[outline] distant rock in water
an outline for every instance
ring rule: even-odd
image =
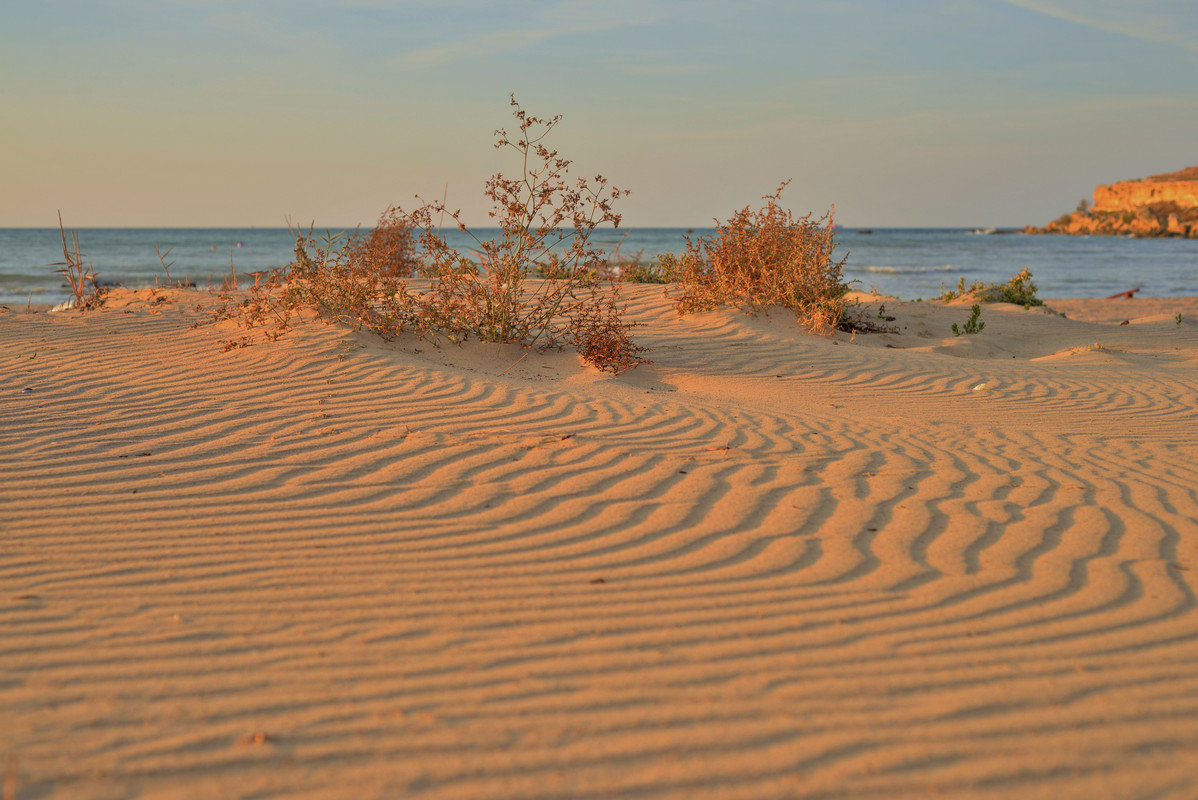
[[[1177,172],[1153,176],[1140,180],[1124,181],[1095,188],[1092,206],[1083,200],[1074,213],[1064,215],[1042,228],[1028,226],[1023,232],[1081,235],[1129,235],[1149,237],[1179,237],[1198,238],[1198,165]]]

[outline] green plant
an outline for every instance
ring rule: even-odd
[[[845,322],[847,284],[841,279],[845,259],[834,261],[835,233],[832,211],[817,219],[810,214],[798,218],[780,205],[781,194],[789,182],[782,183],[773,195],[763,197],[766,207],[753,211],[748,205],[736,213],[725,223],[716,222],[716,233],[711,237],[687,238],[687,252],[676,261],[667,261],[668,268],[676,269],[683,287],[674,300],[680,315],[724,305],[734,305],[750,313],[780,305],[791,310],[810,331],[827,332]]]
[[[961,277],[955,290],[945,290],[941,283],[942,293],[938,299],[947,302],[960,298],[969,297],[980,302],[1005,302],[1030,307],[1043,305],[1043,301],[1037,297],[1037,287],[1032,281],[1032,274],[1028,268],[1024,268],[1004,284],[993,283],[987,284],[977,280],[966,286],[965,277]]]
[[[1183,315],[1180,313],[1178,313],[1175,318],[1176,326],[1180,328],[1182,324],[1183,320]]]
[[[630,281],[646,283],[667,284],[679,282],[683,271],[684,258],[672,253],[658,254],[656,262],[642,265],[637,269],[633,270],[635,277],[629,277]]]
[[[957,324],[953,323],[951,327],[955,336],[967,335],[971,335],[979,333],[984,329],[985,323],[980,319],[981,315],[981,306],[975,303],[971,309],[971,314],[965,323],[963,328],[959,328]]]
[[[975,281],[967,286],[965,277],[961,276],[955,289],[945,289],[945,285],[941,282],[941,294],[938,299],[945,302],[949,302],[960,297],[978,294],[987,288],[986,284],[980,281]]]
[[[675,281],[678,275],[667,266],[663,264],[659,255],[656,262],[646,261],[642,250],[630,256],[623,256],[618,249],[607,264],[603,274],[610,279],[628,283],[668,284]]]
[[[1032,281],[1032,274],[1028,268],[1024,268],[1014,276],[1004,285],[997,285],[999,296],[999,301],[1021,305],[1028,307],[1043,305],[1043,301],[1036,296],[1037,288]]]
[[[69,247],[60,210],[58,214],[64,261],[50,265],[60,267],[54,271],[64,276],[72,289],[72,296],[68,301],[70,307],[82,311],[97,308],[103,304],[106,291],[97,281],[95,272],[90,263],[85,265],[80,251],[77,233],[73,231]]]
[[[663,264],[660,257],[656,263],[634,263],[622,268],[620,280],[624,282],[634,283],[657,284],[661,285],[673,283],[677,280],[677,274],[673,272],[668,264]]]

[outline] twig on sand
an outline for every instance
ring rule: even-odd
[[[525,352],[520,358],[506,369],[497,375],[497,377],[505,374],[512,369],[527,357],[528,353],[529,352]]]

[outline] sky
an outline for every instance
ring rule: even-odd
[[[564,117],[549,141],[582,177],[600,174],[632,193],[617,204],[627,226],[707,226],[791,180],[783,200],[798,213],[834,211],[845,226],[1018,226],[1049,221],[1090,195],[1095,185],[1198,165],[1198,3],[1193,0],[217,0],[5,0],[0,23],[0,227],[54,227],[60,208],[69,227],[282,226],[288,221],[338,227],[372,223],[386,207],[445,197],[472,225],[488,223],[483,183],[492,173],[518,174],[520,162],[493,148],[495,128],[512,127],[509,93],[531,114]]]

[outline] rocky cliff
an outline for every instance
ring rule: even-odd
[[[1124,181],[1095,188],[1093,205],[1083,202],[1074,213],[1064,215],[1042,228],[1030,226],[1024,230],[1028,233],[1042,233],[1116,235],[1198,237],[1198,165],[1173,173],[1151,176],[1145,179]]]

